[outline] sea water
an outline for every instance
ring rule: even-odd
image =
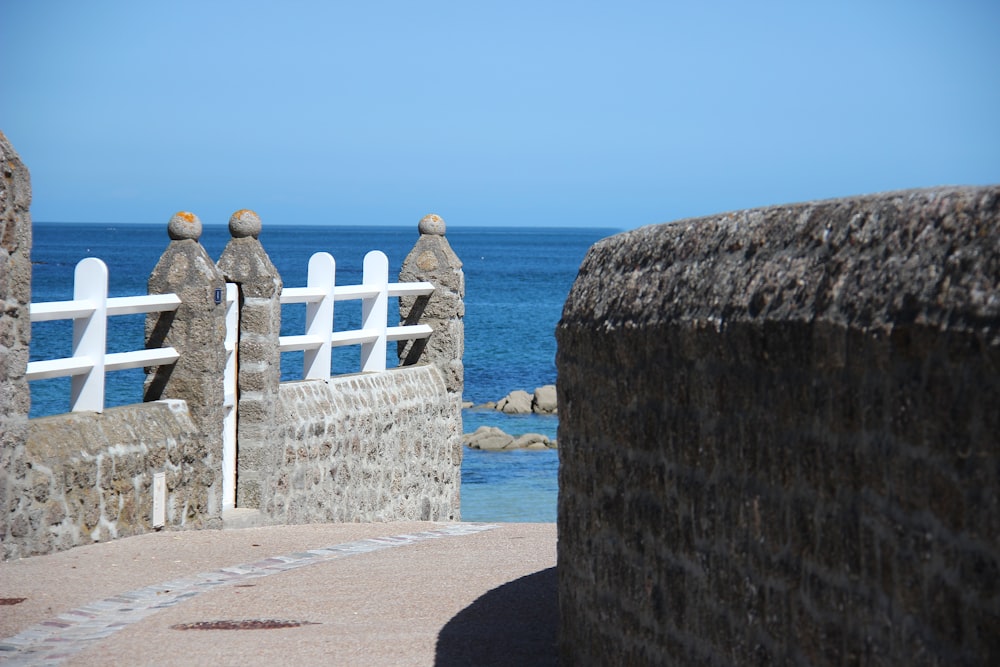
[[[565,299],[588,247],[616,229],[455,227],[446,236],[462,263],[466,281],[465,344],[465,400],[477,405],[498,400],[514,389],[531,390],[556,381],[554,332]],[[168,242],[165,225],[122,225],[66,223],[34,223],[32,300],[38,302],[71,299],[74,265],[85,257],[99,257],[109,266],[109,296],[132,296],[146,293],[146,281]],[[465,448],[462,473],[462,518],[469,521],[556,521],[558,451],[486,452]],[[337,261],[337,284],[360,283],[364,253],[377,249],[389,256],[391,281],[418,237],[416,227],[387,227],[266,225],[259,239],[288,287],[305,286],[308,259],[315,251],[329,251]],[[515,436],[533,431],[556,439],[558,423],[554,416],[507,416],[485,408],[462,411],[465,433],[484,425],[496,426]],[[68,320],[32,324],[31,360],[59,358],[71,354],[72,326]],[[33,418],[69,410],[69,377],[31,382]],[[112,317],[108,327],[108,353],[143,348],[144,315]],[[107,374],[106,405],[123,405],[142,401],[143,370],[135,369]],[[218,259],[230,237],[226,225],[205,225],[201,242],[213,259]],[[304,330],[305,304],[292,304],[282,307],[282,335],[301,334]],[[361,349],[348,347],[333,350],[333,373],[357,372]],[[360,302],[339,302],[336,311],[336,329],[343,330],[360,326]],[[282,354],[282,380],[302,378],[302,352]],[[388,365],[396,365],[394,344],[389,346]],[[398,310],[394,300],[390,301],[390,319]]]

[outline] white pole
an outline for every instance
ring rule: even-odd
[[[319,301],[308,303],[306,313],[306,335],[322,337],[323,343],[319,348],[309,349],[304,352],[304,362],[303,375],[304,379],[326,379],[330,377],[331,369],[331,345],[334,322],[334,297],[336,266],[334,257],[327,252],[319,252],[312,255],[309,261],[307,286],[311,288],[320,288],[324,290],[324,297]]]
[[[378,337],[374,342],[362,344],[361,356],[362,372],[381,372],[386,370],[386,336],[388,309],[388,260],[385,254],[380,251],[371,251],[364,257],[363,272],[363,282],[367,287],[378,287],[378,293],[373,297],[367,297],[363,300],[362,313],[362,329],[370,333],[377,333]]]
[[[226,283],[226,313],[225,317],[226,331],[224,342],[226,353],[226,362],[224,373],[223,452],[222,456],[223,474],[222,501],[224,510],[234,509],[235,505],[237,424],[237,380],[239,317],[239,287],[233,283]]]
[[[96,309],[90,315],[73,319],[73,357],[87,357],[92,364],[88,372],[71,377],[71,412],[85,411],[102,412],[104,407],[105,379],[104,363],[106,351],[107,301],[108,269],[101,259],[91,257],[81,260],[75,268],[74,281],[74,299],[91,301]]]

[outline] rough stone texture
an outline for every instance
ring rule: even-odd
[[[179,399],[186,401],[192,420],[203,434],[202,438],[185,440],[184,459],[213,471],[214,479],[210,486],[213,498],[205,507],[221,507],[222,468],[223,378],[225,363],[225,302],[215,303],[216,291],[225,294],[223,277],[196,238],[181,238],[170,242],[148,280],[148,293],[153,294],[176,293],[182,302],[176,311],[148,315],[146,321],[146,344],[148,348],[174,346],[181,356],[174,364],[148,368],[144,390],[144,400]],[[191,232],[201,226],[195,215],[188,213],[178,213],[172,219],[185,219],[190,223],[184,227]]]
[[[2,553],[4,560],[18,552],[24,537],[12,535],[12,527],[26,520],[27,504],[24,498],[27,492],[25,452],[30,406],[30,395],[25,375],[28,360],[31,329],[29,311],[31,292],[31,221],[30,217],[31,189],[29,173],[5,135],[0,131],[0,309],[0,426],[0,539],[3,545]]]
[[[273,434],[279,429],[277,408],[280,377],[280,360],[279,339],[281,324],[280,297],[283,285],[280,275],[258,239],[261,227],[260,220],[254,212],[244,209],[232,214],[229,225],[232,237],[219,259],[218,266],[226,281],[238,284],[240,292],[240,324],[238,354],[239,373],[238,377],[237,438],[238,442],[236,506],[246,508],[261,508],[261,488],[262,470],[272,470],[279,463],[280,453],[274,445]]]
[[[429,338],[396,343],[401,366],[422,363],[434,364],[442,373],[449,391],[461,397],[464,386],[464,304],[465,284],[462,264],[445,237],[445,223],[439,216],[431,214],[422,219],[418,226],[420,235],[416,244],[404,261],[399,277],[400,282],[426,281],[435,285],[435,292],[429,296],[399,298],[401,324],[429,324],[434,332]]]
[[[107,409],[102,413],[71,413],[31,420],[27,443],[26,466],[27,487],[22,498],[26,510],[18,514],[10,527],[15,540],[5,544],[5,558],[24,557],[151,531],[153,500],[152,489],[154,472],[166,472],[166,528],[219,527],[217,496],[213,488],[217,472],[203,461],[187,456],[201,437],[183,401],[160,401]]]
[[[562,661],[566,664],[1000,664],[1000,242],[1000,186],[913,191],[759,209],[639,229],[595,244],[582,265],[557,329],[560,415],[559,580]]]
[[[280,391],[281,422],[285,431],[271,443],[282,459],[278,467],[262,470],[261,489],[261,510],[272,522],[287,523],[417,520],[459,521],[462,449],[460,414],[436,367],[417,366],[378,373],[334,377],[330,379],[282,383]]]

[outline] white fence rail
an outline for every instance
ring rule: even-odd
[[[364,258],[362,285],[336,286],[336,262],[328,252],[315,253],[309,260],[307,287],[283,289],[281,303],[307,303],[305,334],[279,337],[279,347],[282,352],[304,350],[303,378],[324,379],[330,376],[332,347],[361,344],[361,372],[378,372],[386,370],[387,342],[425,338],[433,332],[429,325],[387,326],[389,297],[430,295],[435,288],[430,282],[388,283],[388,258],[380,251],[371,251]],[[173,363],[180,355],[173,346],[107,354],[107,319],[112,316],[177,310],[181,302],[176,294],[108,298],[108,268],[101,259],[87,258],[77,264],[74,275],[74,299],[67,301],[32,303],[30,307],[31,322],[65,319],[73,320],[72,357],[29,362],[26,374],[28,381],[71,376],[71,411],[103,412],[105,400],[105,374],[111,371]],[[236,285],[227,285],[227,361],[225,387],[227,413],[235,418],[236,333],[238,329]],[[360,329],[334,332],[334,302],[346,300],[362,300],[362,324]]]
[[[386,370],[387,341],[410,340],[429,337],[433,330],[427,325],[388,326],[388,297],[430,295],[435,289],[430,282],[388,283],[388,258],[380,251],[371,251],[364,257],[362,285],[336,286],[336,262],[328,252],[318,252],[310,257],[306,287],[284,289],[281,296],[281,304],[307,303],[305,333],[301,335],[281,336],[278,343],[281,352],[304,351],[303,379],[323,379],[330,376],[332,347],[361,344],[361,372],[377,372]],[[347,300],[362,300],[362,323],[360,329],[334,332],[334,303]]]
[[[182,301],[174,294],[108,298],[108,269],[102,260],[95,258],[85,258],[76,265],[74,276],[74,299],[69,301],[34,303],[30,304],[30,318],[32,322],[66,319],[73,319],[73,341],[71,357],[28,363],[26,377],[30,381],[67,376],[71,376],[71,411],[103,411],[105,399],[105,372],[171,363],[180,355],[171,347],[112,353],[107,353],[107,318],[112,316],[176,310]]]

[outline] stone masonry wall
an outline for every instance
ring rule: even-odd
[[[286,430],[274,443],[283,459],[261,482],[261,509],[271,522],[284,523],[426,520],[460,520],[461,418],[438,370],[432,366],[413,366],[375,374],[361,374],[281,384],[279,413]]]
[[[560,420],[559,573],[562,661],[566,664],[889,664],[944,665],[1000,664],[1000,186],[902,192],[744,211],[640,229],[604,240],[589,250],[557,328]]]
[[[30,329],[29,308],[31,289],[31,222],[30,215],[31,189],[29,172],[4,134],[0,131],[0,541],[3,545],[0,557],[7,558],[9,553],[16,548],[10,531],[13,524],[26,510],[22,501],[26,488],[25,442],[27,437],[30,397],[25,373],[29,357]]]
[[[200,438],[184,401],[170,400],[107,409],[101,414],[88,412],[70,413],[31,420],[27,444],[27,489],[21,498],[26,508],[13,520],[10,531],[12,540],[4,542],[8,558],[22,557],[153,531],[153,474],[166,472],[166,527],[179,528],[217,527],[219,511],[212,488],[216,471],[186,454]]]

